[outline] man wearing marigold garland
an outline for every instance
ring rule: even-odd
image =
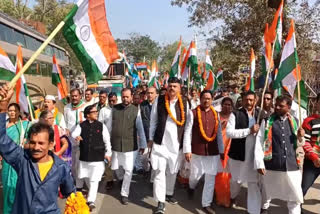
[[[202,196],[202,206],[205,212],[210,214],[214,214],[215,212],[211,207],[215,183],[215,177],[217,173],[219,164],[221,164],[220,157],[224,159],[224,148],[221,128],[217,113],[211,104],[213,99],[210,90],[203,90],[200,95],[200,105],[190,112],[190,123],[186,126],[183,149],[186,161],[191,162],[191,170],[189,180],[189,196],[193,197],[195,188],[200,178],[205,174],[205,181]]]
[[[176,178],[183,156],[181,149],[183,145],[184,128],[186,124],[190,123],[190,119],[186,117],[189,108],[187,102],[187,100],[180,95],[180,91],[181,87],[179,78],[171,77],[168,81],[168,92],[164,95],[158,97],[152,107],[150,125],[148,146],[152,147],[151,156],[151,164],[155,173],[153,189],[154,197],[158,202],[158,206],[155,213],[164,213],[165,209],[165,200],[172,204],[177,204],[177,200],[173,197]]]
[[[296,152],[297,148],[302,147],[304,143],[304,130],[298,127],[298,120],[289,113],[291,108],[292,101],[290,97],[285,95],[281,95],[276,98],[275,113],[271,115],[269,119],[262,122],[260,130],[257,136],[254,155],[255,155],[255,168],[263,177],[263,183],[265,187],[266,194],[269,199],[274,199],[274,198],[287,201],[288,213],[291,214],[300,214],[301,212],[300,204],[303,203],[303,195],[301,186],[302,178],[302,174],[299,168]]]

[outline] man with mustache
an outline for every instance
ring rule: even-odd
[[[16,171],[18,175],[17,187],[16,190],[17,192],[14,203],[12,213],[19,214],[44,213],[60,214],[61,212],[57,203],[58,193],[59,189],[64,197],[68,197],[75,189],[69,166],[62,160],[51,152],[50,150],[53,146],[54,136],[54,132],[50,126],[45,124],[37,123],[31,126],[28,135],[28,149],[24,149],[11,140],[6,133],[6,115],[8,104],[13,94],[13,90],[9,90],[8,84],[0,87],[0,95],[2,99],[0,102],[0,154]]]
[[[265,120],[261,123],[261,127],[256,139],[254,155],[255,159],[255,168],[263,177],[263,184],[265,187],[266,194],[269,199],[278,199],[286,201],[289,213],[290,214],[301,214],[301,209],[300,205],[303,201],[303,194],[301,186],[302,178],[302,174],[299,168],[299,162],[296,154],[296,150],[304,145],[304,130],[300,127],[297,119],[293,116],[290,113],[292,102],[291,97],[284,95],[276,97],[275,113],[271,115],[269,119]]]
[[[64,129],[66,129],[66,124],[64,116],[61,112],[60,113],[58,109],[56,106],[56,100],[54,96],[52,95],[46,95],[44,102],[43,109],[37,109],[35,112],[35,119],[39,119],[39,117],[42,111],[46,110],[51,111],[54,117],[54,124],[59,126]]]
[[[172,204],[177,204],[177,200],[173,197],[175,184],[177,173],[180,168],[181,162],[183,158],[182,148],[184,132],[184,127],[190,123],[190,118],[187,118],[187,113],[189,110],[187,99],[180,94],[181,87],[180,80],[174,76],[168,79],[168,92],[164,95],[158,97],[155,101],[152,107],[150,121],[149,140],[148,147],[152,147],[151,156],[151,164],[155,173],[153,189],[154,197],[158,203],[156,213],[165,213],[165,200]]]

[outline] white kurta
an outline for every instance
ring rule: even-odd
[[[197,174],[200,170],[203,173],[212,175],[216,175],[218,171],[222,171],[222,167],[220,159],[220,155],[210,156],[204,156],[200,155],[192,154],[191,163],[191,173],[196,172]],[[183,144],[183,153],[192,153],[192,132],[194,117],[192,111],[189,111],[188,114],[190,121],[186,127],[185,125],[185,132]],[[219,126],[217,135],[217,139],[218,149],[220,154],[224,153],[224,147],[220,123],[219,121]]]
[[[277,171],[267,170],[265,175],[262,177],[265,186],[267,197],[271,199],[280,199],[286,201],[293,201],[303,203],[303,195],[301,186],[302,178],[302,174],[300,170],[292,171]],[[264,153],[262,145],[263,145],[264,141],[265,123],[262,123],[258,134],[256,139],[255,152],[254,150],[255,160],[255,169],[265,169],[264,160]]]
[[[105,166],[104,161],[89,162],[83,161],[80,160],[79,167],[78,178],[82,179],[83,178],[89,178],[90,181],[100,181],[102,176],[104,172]],[[110,136],[107,128],[103,123],[103,128],[102,133],[103,137],[103,141],[105,145],[105,156],[107,156],[111,157],[112,153],[111,149]],[[76,129],[72,132],[72,137],[75,138],[81,135],[81,129],[80,125],[77,125]]]
[[[151,163],[153,170],[165,170],[168,163],[171,174],[177,173],[179,171],[181,163],[184,157],[183,153],[180,150],[180,144],[178,140],[177,124],[172,120],[170,116],[168,116],[166,122],[164,133],[161,145],[159,145],[154,143],[151,154]],[[157,110],[158,102],[158,97],[153,104],[150,118],[150,124],[149,137],[152,142],[155,133],[158,121],[158,108]],[[176,118],[175,104],[179,100],[177,99],[170,103],[170,108],[172,115]],[[190,124],[189,112],[189,108],[187,104],[187,115],[185,127]],[[168,161],[163,161],[163,158],[167,160]]]
[[[111,112],[112,114],[112,108],[109,107],[109,106],[105,106],[107,107],[102,108],[99,113],[99,117],[98,120],[106,125],[109,131],[110,134],[111,132],[111,128],[112,122],[110,122],[112,118],[110,117],[112,117]]]
[[[66,124],[66,128],[72,133],[76,126],[84,120],[84,116],[83,113],[86,106],[83,103],[82,106],[77,110],[75,110],[73,109],[71,104],[69,104],[65,106],[64,111],[64,116]],[[76,118],[78,118],[78,121],[76,121]]]
[[[255,140],[255,136],[250,133],[250,129],[255,123],[255,118],[250,116],[249,117],[249,128],[241,129],[235,129],[235,115],[232,113],[229,118],[226,131],[227,137],[233,139],[242,138],[246,138],[245,147],[245,161],[235,160],[229,157],[228,166],[230,171],[232,175],[232,180],[240,182],[238,183],[245,182],[258,182],[258,174],[256,170],[254,170],[254,154]]]
[[[138,151],[124,152],[113,151],[111,169],[114,170],[118,169],[121,165],[124,169],[130,170],[133,170],[135,159]],[[136,122],[137,135],[139,140],[138,141],[138,148],[140,149],[144,149],[147,147],[146,138],[144,132],[143,124],[142,121],[140,111],[138,111]],[[107,122],[107,127],[110,127],[110,134],[112,131],[112,110],[109,117],[109,118]],[[125,131],[127,130],[122,130]]]

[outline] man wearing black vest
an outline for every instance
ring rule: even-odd
[[[190,112],[190,125],[186,127],[183,150],[186,161],[191,163],[189,182],[189,195],[193,197],[195,187],[202,176],[205,175],[205,181],[202,196],[202,206],[205,212],[209,214],[214,214],[215,212],[211,207],[213,197],[215,182],[215,178],[220,164],[220,157],[224,158],[224,147],[221,128],[219,120],[218,114],[211,104],[213,100],[211,92],[208,90],[203,90],[200,95],[200,105],[198,106]]]
[[[114,106],[112,109],[111,117],[108,123],[113,123],[107,127],[111,127],[111,133],[112,157],[111,169],[116,170],[116,174],[118,179],[123,181],[121,189],[121,202],[124,206],[128,204],[128,199],[131,180],[134,167],[135,160],[138,152],[143,153],[146,146],[146,140],[143,128],[143,126],[139,109],[136,106],[132,105],[132,93],[130,89],[124,88],[121,93],[122,103]]]
[[[301,212],[300,204],[303,203],[303,195],[301,186],[302,178],[302,174],[299,168],[296,150],[304,145],[304,130],[300,127],[297,119],[289,113],[292,102],[291,97],[283,95],[276,98],[275,113],[271,115],[269,119],[262,122],[260,130],[257,136],[254,155],[255,155],[255,168],[263,177],[263,182],[268,199],[274,199],[274,198],[287,201],[287,206],[290,214],[300,214]]]
[[[181,88],[179,79],[175,77],[171,77],[168,81],[168,92],[164,95],[158,97],[152,107],[150,124],[149,143],[148,147],[152,146],[151,157],[151,164],[155,173],[153,189],[154,197],[158,202],[158,207],[155,213],[164,213],[165,209],[165,200],[172,204],[177,204],[177,201],[173,197],[174,189],[177,173],[180,167],[180,164],[183,158],[182,149],[183,144],[184,128],[186,124],[190,123],[190,118],[187,118],[187,113],[189,109],[186,99],[180,95],[180,90]]]
[[[111,160],[111,151],[110,138],[108,130],[106,126],[102,123],[98,121],[98,113],[97,109],[94,105],[90,105],[85,108],[84,113],[85,121],[78,125],[72,134],[72,137],[76,139],[77,142],[80,142],[80,157],[79,172],[78,177],[81,179],[85,179],[87,184],[89,188],[88,199],[87,199],[90,210],[95,209],[95,204],[94,204],[98,190],[98,186],[105,169],[104,159]]]
[[[226,133],[227,133],[227,137],[232,139],[229,154],[229,159],[228,163],[230,172],[232,176],[230,183],[231,200],[233,204],[236,198],[239,193],[241,188],[241,184],[247,182],[248,186],[247,205],[248,213],[253,214],[260,214],[262,195],[258,184],[259,178],[257,171],[254,168],[254,157],[255,135],[259,130],[259,126],[256,121],[258,115],[258,111],[255,107],[256,101],[256,94],[252,91],[246,91],[243,96],[243,107],[231,114],[228,121]]]

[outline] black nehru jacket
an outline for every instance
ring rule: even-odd
[[[272,160],[265,161],[265,166],[267,170],[280,171],[295,171],[299,169],[296,158],[296,152],[294,146],[294,142],[296,138],[291,127],[290,122],[288,118],[284,120],[277,116],[273,122],[272,131]],[[298,122],[297,118],[296,120],[297,124]]]
[[[80,135],[83,139],[80,143],[80,160],[83,161],[89,162],[104,161],[105,149],[105,145],[103,139],[103,125],[100,121],[95,121],[91,123],[87,120],[86,120],[80,124],[81,129],[81,133]]]
[[[149,136],[150,122],[150,117],[152,108],[152,104],[151,104],[146,100],[140,104],[140,107],[141,117],[144,129],[145,135],[147,140],[149,140]]]
[[[157,113],[158,111],[158,120],[154,136],[154,142],[159,145],[162,144],[162,141],[165,129],[167,119],[168,115],[165,105],[165,97],[166,96],[162,95],[158,97]],[[178,141],[180,144],[180,149],[182,148],[183,144],[183,138],[185,123],[182,127],[177,125],[178,137]],[[177,119],[179,121],[181,121],[181,113],[178,99],[175,105],[175,106],[175,107]],[[185,120],[187,116],[187,114],[186,116],[187,110],[187,100],[183,97],[182,97],[184,108],[185,116]]]

